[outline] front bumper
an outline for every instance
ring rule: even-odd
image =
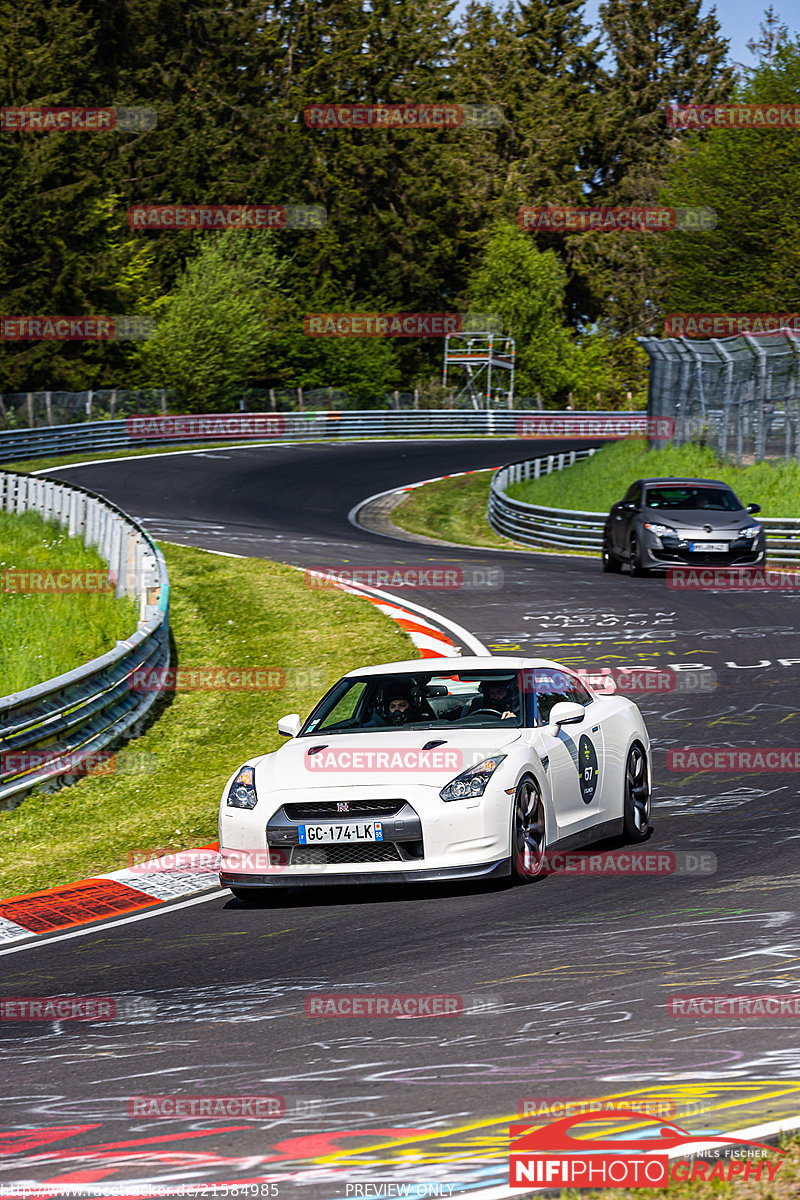
[[[342,886],[392,884],[408,884],[428,882],[440,882],[508,877],[511,873],[511,861],[509,857],[499,861],[472,865],[382,872],[370,871],[330,874],[321,874],[287,872],[260,876],[250,874],[242,876],[220,872],[220,886],[254,889],[284,887],[314,887],[330,885]]]
[[[674,539],[661,539],[654,535],[646,535],[642,540],[640,552],[643,566],[653,569],[680,566],[758,567],[764,565],[766,557],[765,538],[729,540],[721,535],[717,542],[729,541],[729,546],[726,552],[706,552],[688,549],[690,540],[698,543],[715,541],[714,536],[703,533],[703,537]]]
[[[326,883],[432,880],[450,878],[477,878],[500,870],[510,856],[511,799],[502,789],[514,781],[513,766],[508,779],[502,778],[481,797],[451,802],[442,801],[437,787],[418,785],[357,785],[324,789],[294,789],[271,793],[269,807],[241,810],[221,805],[220,826],[221,881],[224,885],[260,887]],[[375,821],[383,825],[383,841],[300,843],[298,824]],[[345,799],[350,807],[347,815],[320,811],[322,806],[334,809]]]

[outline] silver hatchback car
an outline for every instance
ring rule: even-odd
[[[611,508],[604,528],[602,556],[603,571],[618,572],[626,562],[632,575],[643,575],[649,571],[680,565],[754,567],[764,566],[766,552],[764,528],[751,518],[761,510],[757,503],[744,506],[729,486],[718,480],[664,477],[638,480],[631,485],[623,498]]]

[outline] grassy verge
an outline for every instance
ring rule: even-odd
[[[781,1164],[771,1183],[764,1168],[761,1180],[739,1176],[729,1182],[716,1180],[670,1183],[669,1189],[605,1189],[597,1191],[564,1189],[561,1194],[562,1200],[640,1200],[643,1195],[654,1197],[667,1197],[671,1200],[794,1200],[800,1193],[800,1137],[794,1136],[781,1138],[779,1149],[787,1151],[784,1156],[770,1155],[764,1160],[774,1163],[780,1160]],[[745,1163],[758,1163],[759,1159],[745,1159]]]
[[[229,774],[249,755],[274,749],[283,741],[275,728],[279,716],[296,710],[305,716],[324,690],[344,672],[362,664],[416,657],[416,650],[407,635],[365,601],[336,590],[309,590],[300,571],[264,560],[228,558],[189,548],[165,545],[164,550],[171,579],[171,621],[177,652],[176,665],[187,668],[269,669],[286,672],[285,686],[279,690],[175,692],[146,732],[121,753],[115,773],[91,776],[53,794],[28,796],[16,810],[0,813],[0,897],[71,882],[89,875],[126,866],[129,852],[167,847],[190,848],[216,840],[219,794]]]
[[[107,576],[107,565],[95,549],[85,547],[81,538],[71,537],[57,521],[46,521],[36,512],[19,515],[0,513],[0,648],[0,696],[8,695],[80,666],[84,662],[114,648],[117,640],[130,636],[136,630],[138,607],[132,599],[114,597],[113,593],[84,591],[68,592],[27,592],[28,581],[5,572],[90,572],[96,577],[85,582],[95,585]]]
[[[493,472],[486,470],[426,484],[409,492],[404,500],[391,511],[390,518],[393,524],[409,532],[437,538],[460,544],[499,549],[518,548],[516,543],[496,534],[488,524],[487,513],[490,480]]]
[[[510,486],[508,492],[515,499],[547,506],[605,513],[620,499],[633,481],[639,477],[681,475],[721,479],[730,485],[744,503],[760,503],[765,516],[800,516],[800,463],[792,460],[773,464],[764,462],[744,467],[733,466],[719,459],[711,449],[693,444],[650,451],[644,438],[631,438],[603,447],[591,458],[552,475]]]

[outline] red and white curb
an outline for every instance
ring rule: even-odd
[[[122,916],[220,889],[218,878],[218,846],[214,844],[192,850],[183,850],[147,862],[146,869],[141,865],[93,876],[69,885],[0,900],[0,945],[62,932],[115,916]],[[426,608],[375,588],[346,584],[336,581],[334,586],[368,601],[405,631],[418,649],[422,659],[461,656],[460,644],[473,654],[486,655],[490,652],[474,635],[456,623]]]
[[[213,890],[219,890],[218,869],[218,847],[214,844],[190,851],[186,850],[147,861],[146,866],[130,867],[80,880],[72,884],[0,900],[0,945],[83,926],[107,917],[120,916]],[[183,869],[175,859],[189,861]]]
[[[457,643],[448,635],[453,634],[460,644],[466,647],[470,654],[482,656],[491,654],[485,645],[468,630],[454,621],[418,604],[398,597],[391,593],[366,585],[355,585],[330,579],[332,584],[344,591],[368,600],[379,610],[396,622],[406,632],[420,652],[422,658],[460,656],[461,652]],[[308,574],[321,578],[328,578],[324,572],[307,570]]]

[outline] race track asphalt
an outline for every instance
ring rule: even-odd
[[[3,1023],[5,1130],[41,1129],[40,1142],[7,1137],[0,1181],[71,1179],[108,1185],[110,1196],[137,1179],[163,1183],[272,1179],[284,1196],[335,1197],[361,1181],[449,1182],[466,1192],[500,1187],[507,1178],[508,1125],[524,1099],[657,1095],[676,1105],[676,1121],[692,1131],[741,1128],[800,1112],[799,1018],[692,1019],[669,1016],[666,998],[680,994],[800,993],[800,948],[797,774],[675,773],[665,769],[668,749],[691,746],[800,748],[798,593],[744,594],[670,591],[663,579],[602,575],[598,561],[410,544],[358,529],[347,521],[347,511],[370,494],[440,474],[493,466],[550,450],[528,442],[464,440],[267,446],[135,459],[62,470],[59,477],[97,491],[143,521],[156,538],[303,565],[453,565],[502,569],[502,587],[400,593],[467,627],[495,653],[508,649],[580,666],[669,665],[715,671],[716,690],[671,692],[637,697],[654,742],[654,831],[647,848],[716,855],[713,876],[548,877],[526,888],[495,884],[309,892],[246,909],[225,892],[209,898],[1,953],[4,995],[110,994],[147,1001],[140,1015],[108,1025]],[[310,990],[461,995],[470,1011],[452,1020],[308,1019],[303,1006]],[[176,1094],[284,1096],[288,1115],[264,1121],[128,1116],[131,1096]]]

